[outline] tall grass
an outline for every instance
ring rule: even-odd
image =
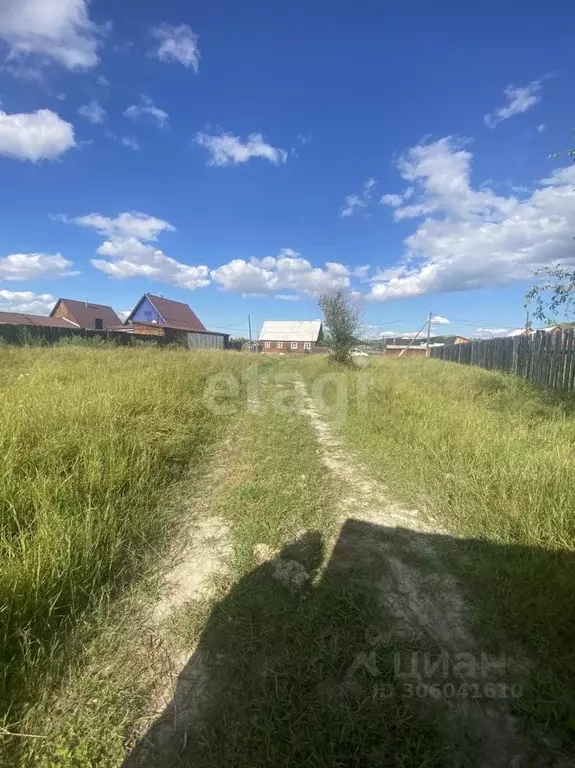
[[[548,728],[550,724],[569,741],[575,738],[575,692],[575,657],[572,646],[575,635],[575,605],[572,597],[575,580],[575,402],[510,376],[477,368],[425,359],[379,359],[366,369],[340,373],[349,389],[344,413],[338,413],[341,430],[359,457],[396,497],[429,513],[457,538],[446,538],[445,553],[470,591],[470,603],[479,635],[513,653],[523,647],[533,674],[525,698],[518,704],[524,714]],[[315,360],[299,368],[310,382],[328,367],[324,361]],[[360,379],[369,392],[366,408],[358,407],[357,390]]]
[[[203,390],[207,375],[243,364],[239,355],[152,349],[122,349],[65,346],[48,348],[0,348],[0,611],[0,723],[15,723],[23,705],[59,676],[66,661],[67,640],[78,623],[144,571],[152,553],[162,545],[177,513],[169,498],[169,490],[187,467],[199,466],[208,446],[216,439],[225,422],[204,405]]]

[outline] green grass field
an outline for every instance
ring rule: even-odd
[[[3,458],[0,476],[0,649],[0,711],[6,725],[18,720],[22,705],[33,700],[51,679],[57,680],[65,666],[68,636],[85,617],[93,613],[146,570],[157,548],[165,544],[176,515],[168,494],[187,468],[201,467],[206,452],[219,435],[225,421],[208,410],[201,397],[206,376],[244,363],[238,356],[206,356],[154,349],[125,350],[71,346],[55,348],[0,349],[0,450]]]
[[[456,543],[445,543],[445,555],[468,589],[478,632],[492,647],[514,652],[514,640],[529,654],[532,666],[530,685],[519,705],[523,715],[539,727],[549,727],[572,746],[575,739],[574,698],[575,662],[572,639],[575,635],[575,550],[575,399],[562,397],[510,376],[461,365],[426,359],[378,360],[365,369],[346,374],[346,413],[334,406],[329,411],[349,446],[376,477],[382,480],[396,498],[425,510],[458,537]],[[314,360],[311,366],[298,366],[310,383],[330,367],[325,360]],[[368,408],[358,408],[356,393],[359,383],[369,391]]]
[[[567,752],[574,746],[575,662],[573,658],[575,558],[575,413],[574,404],[507,376],[431,360],[372,360],[365,370],[334,369],[324,358],[269,359],[237,353],[192,353],[177,350],[70,347],[0,349],[0,433],[3,461],[0,479],[1,728],[28,736],[3,739],[7,765],[77,768],[117,766],[145,729],[150,678],[133,650],[143,634],[133,614],[154,590],[157,564],[190,512],[182,500],[207,488],[201,506],[229,523],[233,550],[229,573],[219,581],[212,597],[178,615],[167,642],[188,650],[197,645],[217,650],[210,671],[219,704],[205,719],[208,743],[199,765],[389,765],[443,765],[445,742],[435,725],[399,701],[338,700],[338,706],[315,701],[317,681],[340,673],[360,646],[376,604],[342,585],[325,564],[341,523],[335,511],[343,480],[326,471],[317,438],[304,414],[277,404],[278,392],[299,372],[313,394],[319,376],[330,374],[322,410],[355,462],[389,489],[391,498],[418,508],[449,535],[437,536],[441,558],[460,579],[481,647],[524,657],[529,679],[522,697],[513,702],[515,715],[549,747]],[[299,598],[270,584],[269,571],[253,555],[258,546],[277,552],[307,532],[310,589]],[[264,380],[259,408],[250,407],[246,372],[256,364]],[[227,448],[216,486],[208,485],[214,457]],[[254,683],[254,663],[267,669],[265,682]]]

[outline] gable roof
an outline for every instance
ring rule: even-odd
[[[0,311],[0,324],[30,325],[47,327],[74,328],[74,324],[63,319],[37,315],[11,312]]]
[[[73,319],[81,328],[94,329],[94,320],[97,318],[103,319],[104,328],[116,325],[121,325],[121,320],[115,312],[110,306],[62,298],[59,298],[51,312],[51,318],[61,303],[64,303],[66,307]]]
[[[317,342],[322,329],[322,320],[314,320],[312,321],[265,321],[262,327],[259,338],[260,341],[304,341]]]
[[[126,324],[132,321],[132,317],[136,312],[145,299],[148,299],[165,322],[166,326],[182,330],[195,331],[208,331],[193,311],[187,304],[146,293],[138,302],[126,320]]]

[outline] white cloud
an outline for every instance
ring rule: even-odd
[[[301,296],[297,294],[277,294],[274,298],[285,301],[291,301],[289,302],[298,301],[301,299]]]
[[[125,146],[135,151],[140,150],[140,145],[136,138],[132,137],[121,137],[120,142]]]
[[[275,294],[279,291],[285,290],[304,293],[313,296],[341,287],[350,287],[349,268],[339,263],[327,262],[323,268],[312,267],[311,263],[290,249],[283,249],[277,257],[268,257],[246,261],[242,259],[235,259],[211,271],[212,279],[221,286],[223,290],[247,296]]]
[[[508,336],[510,332],[508,328],[492,327],[488,328],[475,328],[474,336],[482,338],[492,338],[504,336]]]
[[[365,265],[356,266],[353,270],[353,275],[359,278],[360,280],[365,281],[369,272],[370,268],[369,264]]]
[[[403,202],[403,196],[398,194],[386,194],[381,197],[380,202],[383,204],[388,205],[394,208],[401,206]]]
[[[65,222],[92,229],[108,238],[96,249],[96,253],[103,258],[91,260],[91,264],[96,268],[117,279],[126,279],[139,276],[189,289],[194,289],[206,286],[211,282],[208,267],[184,264],[168,256],[161,249],[149,243],[156,242],[160,233],[176,231],[174,227],[166,221],[140,212],[124,212],[113,218],[94,213],[77,217],[71,217],[60,215],[52,218]]]
[[[116,218],[105,217],[98,213],[93,213],[77,217],[69,217],[65,215],[56,215],[51,218],[66,223],[72,223],[85,228],[90,228],[105,236],[112,238],[134,238],[144,241],[154,241],[158,239],[158,235],[165,231],[172,232],[176,230],[168,221],[136,211],[120,213]]]
[[[41,60],[55,60],[69,69],[77,69],[93,67],[99,62],[97,52],[102,32],[89,18],[87,0],[1,0],[0,5],[0,36],[9,47],[8,59],[17,60],[32,55],[36,56]]]
[[[105,242],[95,251],[101,256],[108,257],[112,261],[107,261],[100,259],[92,259],[91,264],[96,268],[117,279],[126,279],[137,276],[142,276],[152,280],[167,283],[191,290],[207,286],[210,282],[208,266],[193,266],[181,263],[168,256],[161,250],[136,238],[114,238]]]
[[[198,37],[186,23],[178,26],[165,23],[152,30],[152,34],[159,41],[159,47],[152,54],[162,61],[176,61],[197,72],[199,68],[200,53],[198,47]]]
[[[19,253],[0,258],[0,280],[26,280],[47,277],[55,277],[70,276],[78,273],[71,271],[72,263],[59,254],[33,253],[25,254]]]
[[[50,293],[39,294],[29,291],[18,291],[0,290],[0,311],[7,312],[14,312],[45,315],[49,314],[55,303],[55,297]]]
[[[344,205],[340,212],[340,216],[345,218],[353,216],[360,210],[367,207],[372,198],[373,191],[377,183],[376,179],[370,178],[364,183],[362,191],[359,195],[355,193],[347,196],[344,199]]]
[[[104,87],[108,87],[110,86],[110,82],[105,76],[101,75],[99,75],[96,79],[96,83],[101,86]]]
[[[131,105],[123,112],[124,116],[134,121],[135,121],[142,117],[149,117],[162,127],[166,124],[169,118],[168,113],[163,110],[156,107],[152,99],[146,96],[142,96],[139,105]]]
[[[78,109],[78,114],[88,119],[93,124],[99,124],[103,123],[106,116],[106,111],[96,99],[82,106]]]
[[[405,254],[400,262],[374,275],[371,299],[386,300],[442,292],[450,292],[505,285],[531,277],[533,271],[551,262],[575,263],[573,236],[575,229],[575,206],[573,202],[573,186],[575,182],[575,166],[558,169],[548,179],[543,179],[529,195],[522,198],[499,195],[487,186],[473,187],[471,183],[472,154],[447,137],[433,143],[413,147],[398,163],[401,176],[415,188],[412,202],[394,209],[395,220],[421,217],[423,221],[405,241]]]
[[[525,112],[536,105],[540,100],[541,82],[536,80],[523,87],[516,87],[509,85],[504,89],[504,93],[507,99],[507,104],[484,116],[484,121],[487,126],[493,128],[499,123],[512,117]]]
[[[434,315],[431,319],[432,324],[439,325],[444,325],[451,324],[450,320],[440,315]]]
[[[546,130],[547,126],[544,122],[543,124],[539,124],[536,129],[538,133],[542,133]]]
[[[50,110],[42,109],[31,113],[18,113],[10,114],[0,111],[0,155],[5,155],[16,159],[36,162],[43,159],[54,159],[76,145],[73,126]]]
[[[210,135],[199,131],[195,137],[195,142],[209,151],[211,155],[208,165],[225,166],[231,164],[239,164],[248,162],[252,158],[263,158],[274,164],[285,163],[288,155],[285,150],[275,147],[265,141],[263,134],[259,133],[251,133],[245,141],[229,133],[221,133],[217,135]]]
[[[403,338],[413,339],[419,335],[424,341],[425,336],[420,332],[416,331],[408,332],[403,332],[395,330],[387,330],[383,331],[375,332],[368,338],[378,339],[382,339]]]
[[[344,197],[344,206],[341,211],[340,214],[341,217],[348,217],[352,216],[361,209],[366,207],[366,203],[363,198],[356,194],[352,194]]]

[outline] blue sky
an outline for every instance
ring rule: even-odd
[[[47,312],[54,297],[86,298],[128,311],[145,290],[188,302],[208,327],[246,333],[249,312],[255,330],[266,319],[310,319],[318,316],[317,294],[343,284],[359,295],[372,335],[417,331],[429,311],[450,323],[437,323],[436,332],[498,335],[524,323],[523,295],[534,270],[552,261],[575,262],[575,169],[564,156],[550,161],[548,154],[569,145],[573,121],[574,11],[566,2],[483,3],[473,6],[452,2],[386,4],[378,2],[221,2],[68,0],[0,0],[0,171],[3,189],[0,252],[0,309]]]

